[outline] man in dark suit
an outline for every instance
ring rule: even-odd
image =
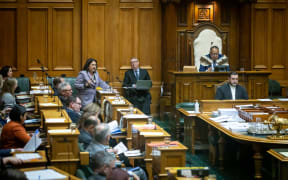
[[[125,98],[127,98],[133,105],[139,109],[144,113],[148,115],[150,112],[151,96],[149,92],[149,90],[138,90],[136,89],[136,84],[137,80],[150,80],[150,77],[147,71],[147,70],[139,68],[139,60],[136,58],[132,58],[131,61],[131,69],[126,72],[124,78],[122,87],[128,87],[125,91]],[[135,87],[134,89],[130,87]]]
[[[248,99],[248,95],[245,88],[239,85],[238,82],[238,74],[235,72],[231,72],[229,75],[228,82],[221,86],[217,88],[215,99],[220,100],[229,100],[243,99],[247,100]]]

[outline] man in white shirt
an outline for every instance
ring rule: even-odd
[[[226,83],[223,85],[217,88],[215,99],[220,100],[230,100],[243,99],[247,100],[248,99],[248,95],[245,88],[239,85],[238,82],[238,76],[237,72],[231,72],[229,75],[228,79],[228,83]]]

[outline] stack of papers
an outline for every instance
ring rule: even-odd
[[[30,120],[25,120],[24,124],[29,124],[36,123],[40,123],[41,121],[41,119],[28,119]]]
[[[46,121],[44,122],[49,123],[64,123],[65,122],[65,118],[48,118],[44,120]]]
[[[221,116],[227,115],[228,116],[234,116],[238,115],[238,111],[234,108],[219,108],[218,110],[218,114]]]
[[[53,103],[39,103],[40,106],[57,106],[59,104]]]
[[[248,123],[231,122],[230,122],[224,122],[226,123],[221,123],[222,126],[227,129],[231,130],[233,132],[247,132],[247,131],[250,126],[250,124]]]
[[[36,151],[37,148],[41,145],[42,141],[39,136],[40,136],[40,133],[38,129],[34,132],[34,133],[32,137],[26,144],[23,149],[24,152],[29,152]]]
[[[236,105],[235,107],[242,109],[249,108],[254,108],[254,105],[253,104],[250,104],[246,105]]]
[[[144,135],[149,136],[149,135],[154,136],[161,136],[165,133],[161,132],[140,132],[140,135]]]
[[[209,118],[212,120],[219,123],[226,122],[245,122],[245,120],[241,119],[238,115],[236,116],[232,116],[222,115],[224,116],[219,116],[215,118]]]
[[[133,128],[138,130],[145,129],[152,129],[150,130],[156,129],[156,125],[152,124],[133,124]]]
[[[127,114],[123,117],[126,118],[131,118],[135,119],[139,118],[140,119],[144,118],[148,118],[148,116],[144,114]]]
[[[44,169],[42,170],[28,171],[24,172],[26,176],[29,180],[33,180],[37,179],[42,180],[62,180],[67,178],[68,177],[64,175],[59,173],[56,171],[52,169]]]
[[[48,133],[70,133],[73,131],[70,129],[57,129],[53,130],[48,130]]]
[[[31,89],[30,94],[48,94],[52,91],[48,90],[32,90]]]
[[[270,99],[256,99],[259,101],[273,101]]]
[[[288,101],[288,98],[280,98],[277,100],[282,101]]]
[[[127,157],[141,156],[142,155],[140,151],[141,150],[130,150],[132,151],[128,151],[124,152],[124,155]]]
[[[14,155],[16,156],[16,157],[20,159],[25,161],[26,160],[38,159],[42,159],[42,157],[38,154],[40,153],[18,153]]]
[[[112,104],[125,104],[127,103],[123,100],[116,100],[112,101]]]

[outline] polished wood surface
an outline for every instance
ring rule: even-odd
[[[58,112],[55,108],[55,110],[41,110],[41,122],[43,122],[44,126],[47,131],[51,129],[66,129],[70,128],[70,125],[72,122],[69,116],[66,111],[67,110],[61,109]],[[64,122],[46,122],[46,119],[63,119],[61,118],[65,119]]]
[[[44,110],[44,109],[46,110],[50,109],[59,110],[57,109],[62,108],[63,105],[58,96],[55,96],[51,97],[51,95],[47,95],[43,96],[36,96],[35,99],[35,112],[38,112],[39,109]]]
[[[173,80],[172,103],[174,105],[181,102],[191,102],[197,100],[214,99],[216,91],[215,85],[224,81],[228,79],[228,72],[181,72],[176,71],[172,72],[173,76]],[[268,97],[268,77],[272,72],[256,71],[245,71],[243,72],[238,72],[239,76],[239,83],[246,88],[249,98],[253,99],[260,98],[264,98]]]
[[[69,179],[74,180],[80,180],[80,179],[72,175],[70,174],[72,173],[68,173],[56,167],[52,166],[47,166],[49,167],[41,167],[31,168],[27,168],[19,169],[24,172],[33,171],[41,170],[49,168],[48,169],[54,170],[63,175],[67,176],[66,180],[71,180]]]
[[[288,167],[288,157],[281,154],[278,152],[288,152],[288,149],[271,149],[267,151],[273,158],[272,165],[274,168],[272,169],[272,173],[276,175],[276,178],[283,180],[287,179],[288,177],[287,169]]]
[[[120,98],[125,102],[122,104],[123,103],[119,104],[118,105],[117,100],[114,99],[116,97],[114,96],[114,98],[112,99],[108,98],[113,96],[109,96],[106,98],[105,98],[107,101],[109,107],[110,105],[111,109],[110,114],[105,114],[104,112],[104,115],[109,116],[107,119],[113,120],[117,120],[118,119],[117,116],[117,109],[125,108],[127,109],[131,103],[126,99],[122,97]],[[106,119],[106,118],[105,116],[104,119]],[[105,109],[104,110],[105,112]]]

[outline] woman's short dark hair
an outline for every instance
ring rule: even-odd
[[[8,77],[8,73],[11,67],[12,68],[11,66],[10,66],[3,66],[0,72],[1,72],[2,77],[4,78]]]
[[[97,64],[97,60],[93,58],[91,58],[87,59],[87,60],[84,66],[83,65],[83,70],[89,71],[88,70],[89,65],[93,62],[96,62],[96,66]]]
[[[12,121],[21,122],[21,117],[20,119],[21,114],[23,117],[26,112],[26,108],[20,105],[17,105],[13,106],[13,107],[10,113],[9,112],[9,116]]]

